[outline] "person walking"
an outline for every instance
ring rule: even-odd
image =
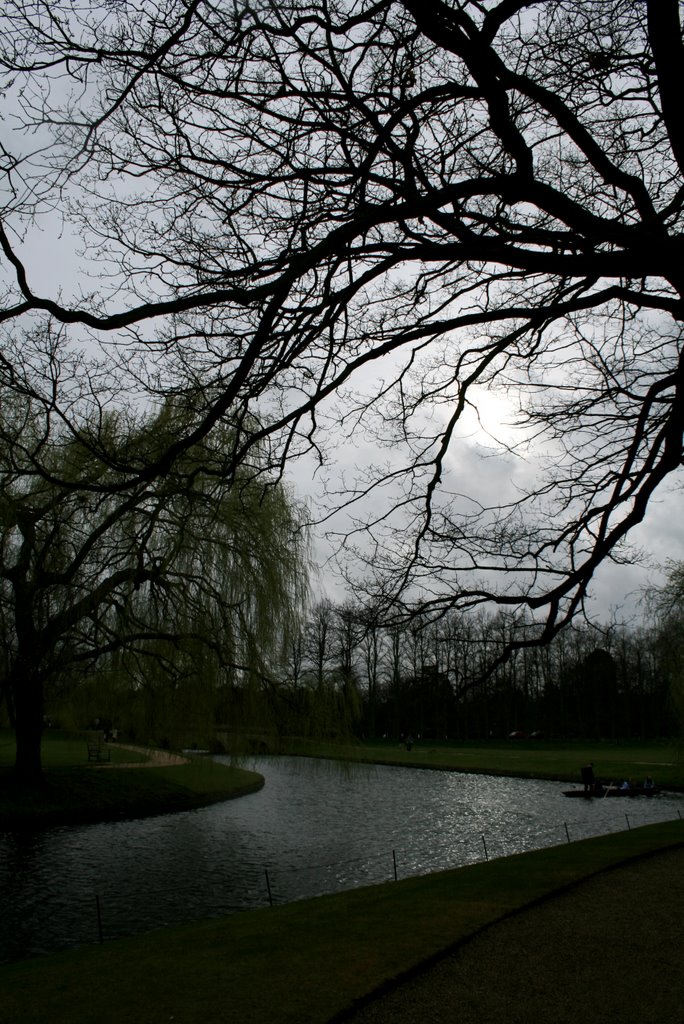
[[[581,776],[585,792],[592,792],[595,787],[595,778],[593,761],[588,763],[581,768]]]

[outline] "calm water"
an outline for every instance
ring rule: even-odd
[[[56,829],[32,835],[0,834],[0,962],[98,940],[97,900],[105,939],[260,906],[277,903],[394,878],[395,862],[398,878],[485,859],[527,850],[626,828],[680,816],[684,811],[684,795],[660,794],[647,800],[569,800],[561,795],[564,784],[386,767],[344,766],[301,759],[262,758],[245,765],[264,774],[267,785],[256,794],[191,812],[146,819]]]

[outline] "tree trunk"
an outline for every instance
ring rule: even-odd
[[[42,681],[37,672],[28,670],[20,676],[18,672],[10,684],[10,691],[14,697],[16,749],[15,764],[15,776],[21,782],[30,785],[39,785],[43,780],[41,749],[43,726],[43,692]]]
[[[9,723],[11,729],[15,729],[15,719],[13,697],[8,681],[4,681],[0,687],[0,707],[3,701],[5,702]]]

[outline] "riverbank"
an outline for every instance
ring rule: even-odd
[[[11,766],[14,748],[13,739],[7,730],[0,738],[0,831],[33,831],[63,825],[74,825],[151,816],[189,810],[255,792],[263,786],[264,780],[260,774],[237,767],[219,764],[205,757],[185,757],[140,746],[107,745],[112,761],[89,764],[86,742],[82,737],[48,736],[43,745],[45,774],[42,787],[25,787],[15,780]]]
[[[578,883],[570,889],[515,913],[465,940],[438,960],[365,1000],[361,1008],[339,1015],[335,1024],[480,1024],[484,1021],[500,1024],[575,1024],[581,1020],[619,1022],[623,1024],[680,1024],[684,1017],[684,976],[681,959],[681,909],[684,904],[684,847],[623,864]]]
[[[47,733],[43,744],[45,783],[41,791],[22,789],[12,778],[14,739],[9,730],[0,730],[0,830],[49,828],[54,826],[141,817],[187,810],[254,792],[264,784],[263,777],[236,766],[229,767],[200,756],[183,758],[169,752],[119,744],[108,745],[112,760],[101,765],[88,763],[85,737]],[[639,780],[649,774],[661,788],[684,792],[684,760],[681,746],[669,741],[528,741],[444,742],[416,740],[410,750],[394,741],[360,741],[344,745],[290,738],[280,752],[305,757],[479,774],[543,779],[578,783],[580,765],[593,760],[597,778],[609,782],[629,778]],[[146,766],[146,772],[113,770]]]
[[[344,743],[326,743],[315,740],[288,738],[280,752],[300,756],[386,765],[567,782],[580,784],[580,767],[590,761],[594,763],[596,777],[607,783],[629,778],[638,782],[648,775],[663,789],[684,792],[684,745],[677,741],[601,740],[592,741],[528,740],[453,741],[414,740],[409,750],[405,743],[392,740],[369,740]]]
[[[615,880],[618,864],[642,864],[645,872],[658,872],[657,854],[684,846],[684,821],[674,821],[437,873],[162,931],[0,967],[0,1020],[5,1024],[85,1024],[96,1018],[100,1024],[117,1024],[123,1016],[153,1024],[181,1021],[185,1024],[317,1024],[343,1020],[352,1008],[388,992],[399,979],[414,976],[485,929],[507,921],[525,906],[541,906],[554,892],[578,893],[577,886],[605,871]],[[628,1024],[655,1024],[655,1019],[637,1012],[652,1004],[658,975],[640,995],[635,1017],[601,1016]],[[632,909],[635,920],[653,913],[637,883],[626,894],[618,883],[623,905]],[[623,917],[623,934],[615,941],[607,930],[601,963],[608,957],[618,958],[631,935]],[[554,933],[537,932],[528,955],[528,976],[535,985],[534,961],[540,942],[553,949]],[[559,989],[547,1016],[501,1017],[504,1024],[512,1020],[558,1021]],[[500,983],[502,967],[497,960],[482,981],[491,989]],[[448,1007],[460,1006],[457,991],[449,996]],[[677,933],[670,941],[681,942],[678,914]],[[420,1014],[423,1024],[436,1019]]]

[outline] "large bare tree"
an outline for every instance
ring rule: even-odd
[[[196,427],[143,464],[132,455],[120,468],[122,489],[165,471],[179,453],[228,414],[238,428],[226,471],[268,438],[271,464],[305,453],[325,460],[327,437],[368,429],[387,450],[386,458],[370,461],[339,500],[372,539],[359,545],[385,595],[420,594],[423,614],[490,602],[529,608],[537,623],[525,642],[548,638],[581,607],[596,567],[614,556],[646,513],[655,491],[681,466],[684,417],[681,353],[684,130],[679,112],[684,60],[678,0],[338,0],[334,2],[165,0],[108,4],[8,0],[3,18],[7,102],[20,134],[5,133],[5,209],[0,233],[7,286],[1,319],[6,324],[46,319],[66,326],[74,346],[98,343],[142,389],[206,388],[206,406]],[[492,447],[529,467],[491,497],[464,475],[468,436],[491,396],[506,396],[516,424],[492,439]],[[78,292],[55,272],[41,279],[31,265],[36,229],[59,216],[79,241],[94,279]]]

